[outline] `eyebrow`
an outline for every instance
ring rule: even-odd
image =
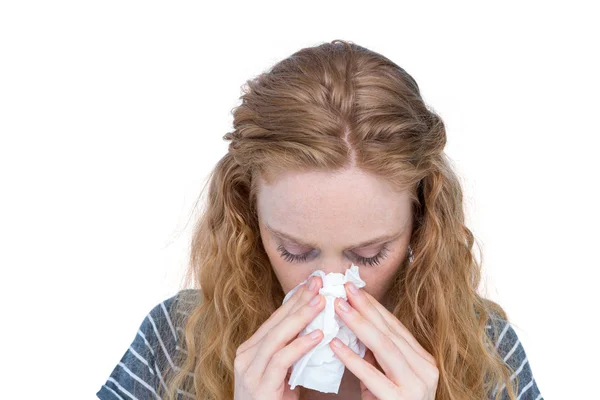
[[[350,246],[345,250],[350,250],[360,248],[379,243],[385,241],[395,239],[404,233],[405,229],[403,229],[398,233],[390,235],[385,235],[360,243]],[[289,234],[282,232],[270,227],[269,225],[265,223],[266,228],[270,231],[275,235],[280,237],[291,241],[297,244],[307,247],[318,248],[316,244],[312,243],[296,238]]]

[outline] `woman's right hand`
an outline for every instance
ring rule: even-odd
[[[292,400],[299,399],[300,392],[298,387],[292,391],[287,381],[288,371],[294,363],[319,343],[323,337],[322,330],[315,330],[309,334],[297,337],[300,332],[322,311],[326,303],[324,297],[317,293],[322,286],[322,279],[313,275],[314,287],[309,290],[310,280],[296,291],[289,300],[277,309],[259,328],[250,338],[238,347],[234,364],[234,399],[239,400],[252,400],[256,399],[265,400]],[[315,332],[317,337],[311,337]]]

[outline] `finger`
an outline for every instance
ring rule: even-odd
[[[255,356],[249,368],[252,369],[252,373],[256,378],[260,378],[264,373],[266,367],[270,361],[271,357],[285,346],[292,340],[298,336],[299,332],[309,324],[323,309],[326,303],[323,295],[318,294],[314,299],[319,301],[316,305],[306,304],[294,313],[283,319],[279,324],[266,334],[264,338],[259,345],[255,346]]]
[[[237,355],[242,353],[259,342],[266,332],[268,332],[273,326],[277,325],[282,318],[289,313],[289,311],[300,298],[304,292],[304,285],[296,291],[288,301],[277,309],[259,328],[253,335],[239,346],[237,350]]]
[[[381,330],[385,334],[389,336],[393,335],[394,332],[387,321],[369,298],[367,298],[365,290],[357,289],[359,291],[355,294],[349,289],[350,283],[345,284],[346,289],[347,299],[351,306],[359,312],[366,319]],[[374,302],[378,303],[375,299]]]
[[[292,297],[296,296],[296,293],[302,291],[300,297],[296,299],[295,303],[292,305],[292,309],[285,315],[281,314],[278,318],[274,319],[260,328],[254,336],[253,334],[253,339],[249,347],[245,347],[244,351],[246,360],[245,367],[247,368],[256,356],[261,343],[267,333],[271,331],[276,326],[287,316],[295,313],[300,308],[305,305],[311,300],[312,300],[319,291],[322,286],[322,281],[320,277],[313,277],[315,284],[309,291],[310,283],[311,283],[310,278],[307,282],[309,285],[300,287],[297,292],[292,295]],[[292,301],[291,297],[284,305]]]
[[[372,351],[370,349],[366,349],[364,358],[362,359],[364,360],[375,367],[376,368],[381,371],[381,368],[377,362],[374,356]]]
[[[361,394],[361,400],[378,400],[378,398],[366,387],[362,381],[360,382]]]
[[[275,392],[280,386],[282,382],[286,383],[289,379],[288,375],[288,371],[293,364],[295,362],[320,343],[324,336],[322,330],[316,330],[308,334],[300,337],[296,339],[288,345],[277,352],[273,354],[262,378],[262,386],[266,392]]]
[[[320,287],[319,285],[321,281],[319,277],[315,282],[317,287],[310,291],[307,290],[307,285],[303,285],[294,293],[290,299],[276,310],[261,326],[248,340],[238,347],[237,354],[243,353],[260,342],[263,338],[272,328],[280,323],[283,318],[292,313],[312,299],[318,291]]]
[[[364,361],[374,366],[377,370],[382,371],[373,354],[370,349],[366,349],[365,354],[363,358]],[[366,387],[362,381],[360,382],[361,394],[361,400],[377,400],[374,394]]]
[[[393,314],[388,311],[374,298],[365,291],[360,289],[355,293],[348,289],[347,292],[348,301],[363,317],[391,339],[401,351],[414,373],[424,381],[428,379],[430,374],[432,365],[435,366],[435,360],[431,354],[427,353],[411,333],[405,327],[403,333],[398,327],[394,328],[390,325],[394,325],[394,320],[403,327],[404,327]],[[408,342],[407,337],[415,343],[417,343],[419,349],[424,353],[425,357],[418,353],[412,345]],[[382,314],[380,308],[386,310],[387,320]]]
[[[361,396],[361,400],[378,400],[378,398],[366,387],[362,381],[360,382]]]
[[[309,290],[309,286],[311,282],[310,279],[305,286],[305,291],[303,295],[299,301],[295,303],[289,312],[289,314],[293,314],[301,307],[308,303],[319,291],[322,287],[322,278],[318,276],[314,276],[311,278],[314,282],[314,287]]]
[[[428,352],[421,345],[407,328],[390,312],[366,291],[362,290],[362,293],[379,312],[381,316],[385,319],[391,329],[398,335],[405,339],[408,344],[424,359],[434,366],[437,366],[436,359]],[[352,296],[351,292],[348,297]]]
[[[304,285],[300,288],[303,290],[302,293],[298,299],[292,306],[285,315],[281,315],[276,319],[273,322],[269,327],[269,330],[265,329],[261,332],[257,342],[255,344],[260,342],[270,329],[279,324],[283,319],[289,315],[293,314],[297,311],[304,306],[315,297],[321,287],[321,278],[316,276],[315,276],[310,279],[314,279],[314,284],[313,288],[309,290],[311,280],[306,281],[307,285]]]
[[[414,342],[418,343],[412,334],[406,330],[405,335],[400,334],[397,329],[392,328],[385,318],[377,308],[376,303],[382,306],[376,299],[370,300],[367,296],[366,291],[360,289],[355,293],[348,289],[347,294],[348,300],[355,310],[357,310],[363,317],[391,339],[405,356],[409,365],[415,374],[420,377],[422,381],[428,381],[431,374],[433,374],[431,361],[420,355],[410,344],[405,337],[407,334]],[[393,314],[389,313],[391,319],[397,320]],[[433,359],[433,357],[423,349],[427,356]]]
[[[388,378],[396,384],[399,385],[419,379],[411,367],[405,355],[391,338],[376,327],[351,306],[341,298],[336,298],[335,303],[336,313],[348,327],[364,344],[368,348],[372,351],[377,361],[382,368]],[[339,304],[346,304],[348,311],[344,311]]]
[[[380,371],[376,367],[364,360],[352,350],[344,345],[339,339],[335,338],[330,342],[330,347],[334,353],[343,363],[361,382],[361,389],[363,386],[374,396],[371,398],[384,399],[399,398],[398,394],[399,392],[398,387]],[[337,343],[341,347],[336,347]]]

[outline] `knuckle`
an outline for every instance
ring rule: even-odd
[[[255,392],[257,389],[259,385],[260,381],[260,377],[258,374],[254,373],[251,372],[251,368],[249,368],[247,372],[242,376],[242,384],[246,389],[249,393]]]
[[[318,294],[317,295],[310,299],[310,301],[317,301],[317,304],[313,306],[309,305],[310,302],[307,303],[304,308],[307,309],[310,314],[311,314],[316,310],[320,309],[324,301],[324,297],[322,295]]]
[[[421,397],[427,394],[428,389],[426,384],[422,381],[420,380],[416,380],[416,382],[414,384],[414,392],[416,396]]]
[[[383,321],[383,325],[380,328],[383,334],[389,337],[393,336],[391,335],[397,336],[387,321]]]
[[[234,360],[234,370],[238,375],[242,375],[245,369],[245,360],[240,356],[236,356]]]
[[[233,363],[233,372],[235,376],[242,377],[244,376],[244,373],[246,369],[239,360],[238,362],[234,361]],[[243,383],[243,378],[242,381]]]
[[[267,334],[265,338],[264,343],[279,344],[285,341],[285,336],[286,336],[284,331],[281,327],[281,325],[280,324],[277,328],[273,329]]]
[[[245,389],[243,390],[249,394],[253,394],[255,391],[254,385],[253,385],[248,377],[243,377],[242,380],[242,387]],[[252,398],[257,398],[253,396],[252,396]]]
[[[315,292],[307,289],[306,288],[302,295],[301,300],[304,304],[305,303],[311,299],[315,294]]]
[[[236,349],[236,357],[238,356],[245,351],[245,343],[241,345]]]
[[[297,300],[302,299],[305,294],[306,291],[304,286],[301,286],[294,294],[291,299],[293,299]]]
[[[384,352],[388,353],[392,353],[393,352],[398,351],[398,348],[394,342],[389,336],[382,334],[381,333],[381,338],[380,342]]]
[[[427,355],[427,359],[437,371],[437,362],[435,358],[432,355],[428,354]]]
[[[279,369],[285,367],[285,359],[284,355],[281,350],[277,352],[272,355],[270,363],[271,364],[276,368]]]
[[[316,305],[314,306],[310,306],[307,304],[300,310],[299,311],[299,318],[303,320],[304,321],[309,320],[313,318],[316,312],[316,311],[321,309],[321,304]]]
[[[428,369],[428,373],[429,379],[432,384],[433,385],[437,384],[439,377],[439,369],[436,367],[432,366],[432,367]]]

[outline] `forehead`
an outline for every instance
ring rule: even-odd
[[[340,235],[342,230],[355,238],[364,236],[363,230],[373,235],[393,233],[410,221],[411,207],[409,194],[405,191],[400,192],[384,180],[356,169],[339,172],[287,172],[279,175],[269,183],[262,180],[258,181],[257,204],[259,218],[275,228],[284,228],[303,237],[314,237],[317,231],[325,236],[335,234]]]

